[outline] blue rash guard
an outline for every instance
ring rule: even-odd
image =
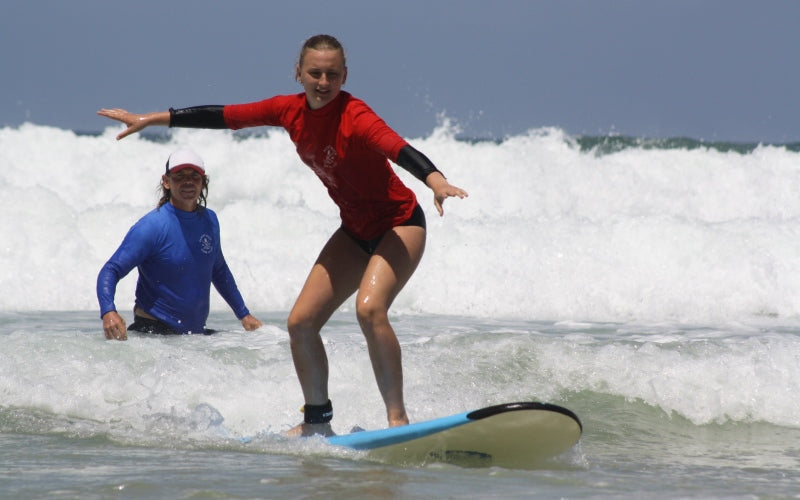
[[[105,313],[116,310],[114,299],[117,283],[137,266],[139,275],[136,288],[135,305],[179,333],[204,333],[209,310],[210,288],[211,282],[239,319],[249,314],[232,274],[225,261],[221,248],[219,223],[216,214],[210,209],[201,206],[194,212],[185,212],[166,202],[143,217],[130,229],[120,246],[100,271],[97,281],[97,294],[102,318]]]

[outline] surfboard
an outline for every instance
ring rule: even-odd
[[[582,425],[578,417],[572,411],[556,405],[538,402],[515,402],[497,405],[435,419],[387,429],[358,431],[348,434],[331,436],[326,439],[332,445],[367,451],[369,456],[395,463],[416,464],[443,462],[466,466],[497,466],[511,468],[530,468],[567,451],[578,442],[582,433]]]

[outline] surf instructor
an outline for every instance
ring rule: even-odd
[[[212,283],[233,310],[247,332],[259,328],[263,324],[249,313],[222,252],[218,218],[213,211],[205,207],[208,183],[203,160],[190,150],[178,150],[170,155],[161,182],[162,195],[157,207],[139,220],[129,231],[117,250],[101,269],[97,279],[97,294],[106,339],[127,340],[127,330],[163,334],[213,333],[205,327],[209,309],[209,292]],[[117,283],[135,267],[139,270],[135,295],[134,322],[127,328],[114,303]]]
[[[304,398],[304,421],[288,432],[293,435],[331,434],[332,405],[328,393],[328,361],[320,334],[322,327],[347,298],[356,293],[356,316],[366,341],[375,377],[386,407],[389,427],[408,424],[409,420],[404,405],[401,348],[387,315],[393,301],[415,271],[424,251],[426,236],[425,216],[412,191],[404,185],[386,160],[391,160],[410,172],[432,190],[434,204],[439,214],[443,214],[442,203],[449,197],[467,197],[464,190],[450,184],[429,159],[406,142],[361,100],[342,90],[348,75],[344,48],[337,39],[329,35],[315,35],[303,43],[296,67],[296,80],[303,88],[303,93],[277,96],[248,104],[201,106],[135,115],[122,109],[101,109],[98,114],[124,123],[128,127],[116,137],[120,139],[151,126],[233,129],[261,126],[279,126],[287,130],[300,158],[317,175],[340,210],[341,226],[335,230],[319,254],[288,317],[288,329],[293,360]]]

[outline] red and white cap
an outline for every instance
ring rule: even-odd
[[[205,175],[204,162],[197,154],[190,150],[186,149],[181,149],[172,153],[169,158],[166,165],[166,173],[168,174],[182,170],[186,168],[191,168],[202,175]]]

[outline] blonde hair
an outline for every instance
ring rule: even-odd
[[[342,45],[336,38],[330,35],[320,34],[311,37],[306,40],[302,46],[298,60],[297,66],[302,67],[304,56],[308,50],[323,50],[327,49],[340,51],[342,55],[343,65],[346,66],[346,59],[344,47]]]

